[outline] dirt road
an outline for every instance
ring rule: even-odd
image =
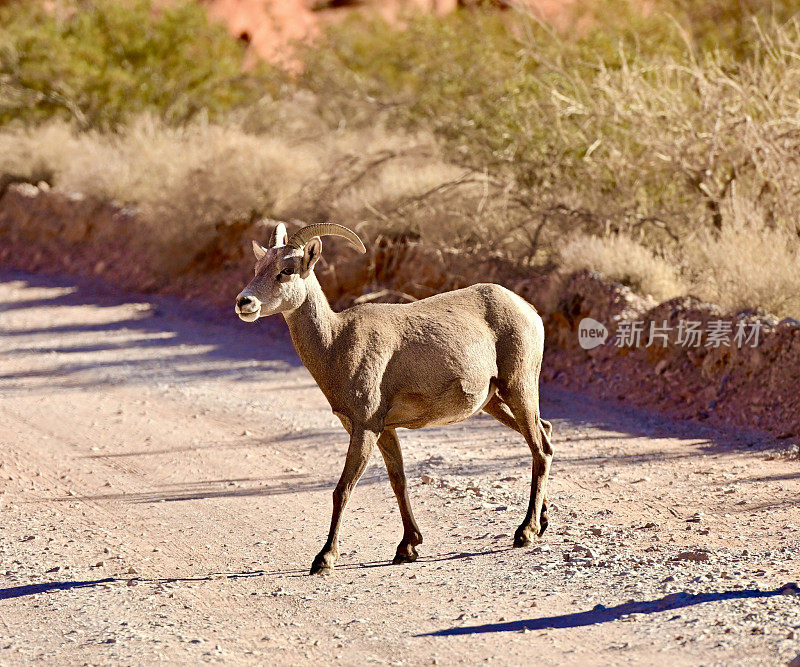
[[[389,566],[401,533],[399,515],[379,456],[375,456],[345,512],[340,566],[330,578],[305,574],[327,531],[331,492],[343,463],[346,435],[292,349],[279,320],[251,325],[211,316],[175,301],[115,296],[99,287],[70,280],[4,273],[0,283],[0,663],[96,664],[173,662],[397,664],[621,664],[783,664],[800,655],[800,598],[792,585],[800,573],[800,462],[779,457],[780,445],[746,434],[721,434],[594,402],[582,396],[543,387],[543,412],[555,429],[550,530],[534,548],[510,549],[512,535],[525,510],[530,456],[519,436],[484,416],[448,428],[401,432],[414,508],[425,538],[417,564]]]

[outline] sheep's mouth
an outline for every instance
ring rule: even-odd
[[[236,312],[240,319],[246,322],[254,322],[259,318],[261,309],[259,308],[253,311],[242,311],[237,307]]]

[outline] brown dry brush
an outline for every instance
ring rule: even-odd
[[[370,238],[419,239],[431,245],[485,252],[535,268],[559,267],[564,273],[587,268],[661,298],[690,293],[730,308],[764,307],[780,315],[800,316],[797,276],[800,265],[800,25],[797,20],[759,31],[750,56],[734,60],[726,51],[642,56],[618,52],[616,65],[557,62],[522,78],[513,96],[490,89],[467,104],[444,104],[436,118],[419,118],[411,129],[396,126],[397,108],[356,99],[350,124],[330,123],[330,104],[313,92],[296,90],[282,99],[264,99],[221,122],[194,121],[175,128],[148,114],[112,131],[77,132],[65,121],[0,129],[0,174],[4,180],[45,180],[60,189],[137,207],[148,224],[147,238],[165,271],[184,271],[220,235],[260,217],[341,222]]]

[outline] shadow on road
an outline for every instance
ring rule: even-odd
[[[706,603],[742,599],[765,598],[799,593],[797,584],[787,584],[773,591],[765,591],[754,589],[694,594],[683,592],[671,594],[656,600],[637,602],[630,602],[608,608],[599,605],[591,610],[576,613],[507,622],[449,628],[416,636],[420,637],[433,636],[449,636],[475,634],[573,628],[600,624],[614,621],[631,614],[649,614],[678,609]]]
[[[116,583],[130,585],[146,584],[157,585],[202,582],[223,579],[246,579],[278,576],[285,577],[304,577],[309,576],[307,567],[282,570],[250,570],[238,572],[215,572],[193,576],[150,578],[144,577],[116,578],[110,577],[96,580],[80,581],[57,581],[0,588],[0,601],[46,593],[83,588],[91,588],[99,585]],[[510,550],[510,547],[502,549],[491,549],[483,551],[450,553],[419,558],[420,562],[434,562],[464,559],[495,554]],[[392,567],[392,560],[354,562],[338,564],[335,571],[354,570],[379,567]]]
[[[30,287],[54,290],[53,295],[32,299],[0,302],[0,314],[29,309],[48,313],[47,319],[40,327],[5,325],[3,335],[8,342],[6,353],[36,355],[56,353],[58,363],[55,367],[0,374],[0,380],[10,388],[25,389],[27,380],[41,377],[55,380],[55,384],[66,387],[97,385],[98,370],[114,372],[129,382],[154,380],[164,373],[187,380],[233,375],[242,380],[258,379],[259,362],[280,362],[293,366],[300,366],[280,318],[272,318],[247,326],[237,320],[231,310],[226,320],[218,309],[211,309],[169,297],[120,293],[112,288],[81,278],[38,275],[12,271],[0,271],[0,282],[21,282]],[[70,309],[75,307],[116,308],[137,303],[135,315],[130,308],[97,321],[79,321]],[[128,359],[109,361],[103,354],[111,351],[124,352]],[[246,368],[232,361],[251,365]]]
[[[267,318],[247,327],[230,314],[188,303],[175,298],[122,293],[93,281],[66,276],[58,277],[0,270],[0,282],[18,281],[35,288],[53,289],[53,296],[0,302],[0,313],[29,309],[48,312],[48,320],[38,327],[5,325],[3,335],[11,347],[4,352],[50,358],[56,363],[46,368],[34,367],[0,375],[0,381],[7,389],[28,390],[34,381],[49,380],[51,387],[87,387],[112,382],[145,383],[160,381],[188,383],[226,376],[249,383],[263,381],[277,365],[295,367],[300,365],[280,317]],[[554,421],[556,445],[561,423],[591,431],[589,439],[612,437],[651,439],[662,437],[688,440],[685,457],[701,451],[711,453],[750,448],[785,448],[785,443],[739,429],[728,433],[692,422],[681,421],[571,393],[554,385],[542,385],[542,415]],[[108,321],[71,321],[70,309],[76,306],[119,307],[139,303],[134,314],[130,308],[109,315]],[[614,454],[614,459],[629,458],[631,462],[652,461],[669,456],[657,451]],[[602,463],[605,457],[588,454],[584,461],[574,460],[574,465]],[[108,360],[108,351],[122,351],[125,359]]]
[[[31,584],[4,588],[0,588],[0,600],[4,600],[50,592],[54,591],[67,590],[78,588],[87,588],[106,583],[112,583],[119,580],[112,578],[104,578],[104,579],[85,581],[69,581],[47,582],[36,584]]]

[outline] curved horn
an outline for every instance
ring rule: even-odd
[[[333,223],[320,223],[306,226],[293,233],[287,242],[287,245],[296,248],[301,248],[312,238],[316,236],[329,235],[339,236],[346,239],[357,249],[362,253],[366,253],[366,249],[363,243],[356,233],[344,226]]]
[[[271,233],[268,245],[269,248],[284,246],[286,244],[287,232],[284,223],[278,222]]]

